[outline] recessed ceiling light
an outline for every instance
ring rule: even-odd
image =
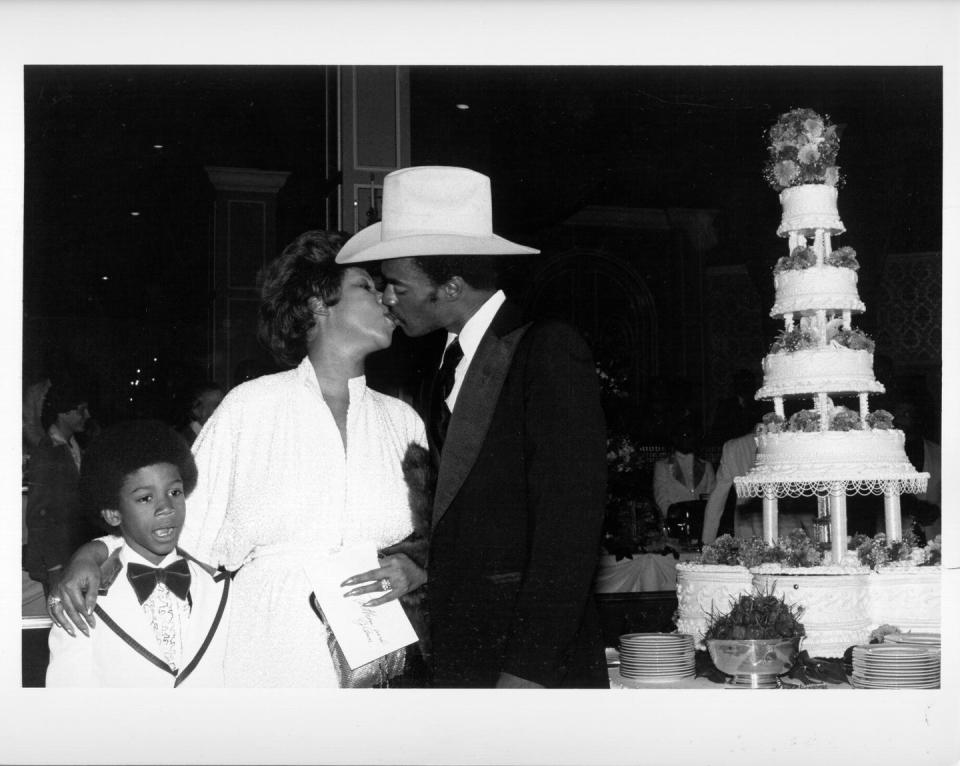
[[[458,103],[460,104],[456,104],[456,108],[460,110],[467,110],[470,108],[468,104],[462,103]]]
[[[130,215],[134,217],[137,217],[141,214],[137,211],[132,211],[131,210]]]
[[[165,147],[161,144],[155,144],[154,143],[153,148],[159,150],[164,148]]]
[[[108,281],[109,279],[110,278],[106,275],[104,275],[101,277],[102,281]]]

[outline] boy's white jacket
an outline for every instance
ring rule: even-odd
[[[216,579],[187,556],[191,574],[192,609],[183,641],[183,678],[178,681],[176,676],[147,659],[131,646],[98,615],[89,637],[75,629],[75,638],[56,626],[51,628],[49,640],[50,658],[46,678],[46,687],[220,687],[224,686],[223,665],[229,606],[229,579]],[[107,593],[98,596],[98,607],[133,639],[163,663],[149,621],[126,578],[125,566],[117,570],[119,549],[112,554],[105,567],[113,566],[117,576]],[[200,652],[209,634],[210,640],[199,662],[187,673],[194,659]]]

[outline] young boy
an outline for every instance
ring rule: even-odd
[[[88,637],[78,631],[75,638],[55,626],[49,637],[50,659],[46,679],[47,687],[78,686],[132,687],[222,686],[226,615],[230,580],[216,576],[176,546],[186,515],[185,500],[197,483],[197,467],[185,441],[162,422],[130,421],[106,429],[91,446],[83,463],[80,494],[121,537],[100,538],[110,548],[117,548],[104,564],[105,573],[96,609],[97,623]]]

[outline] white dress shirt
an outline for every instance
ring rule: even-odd
[[[164,583],[158,583],[152,593],[142,604],[143,612],[150,625],[157,644],[157,654],[165,660],[171,667],[179,669],[183,667],[183,639],[191,610],[189,601],[175,596]],[[126,578],[126,567],[131,562],[154,568],[164,568],[183,557],[175,551],[169,554],[158,564],[153,564],[132,548],[120,536],[106,536],[97,539],[106,545],[111,552],[120,544],[120,560],[123,566],[117,578]],[[125,582],[120,587],[130,587]]]
[[[502,290],[498,290],[472,315],[464,325],[459,335],[448,333],[446,348],[457,338],[463,352],[463,356],[455,371],[454,384],[450,393],[446,400],[447,405],[452,414],[463,381],[483,336],[486,332],[500,308],[506,300],[506,296]]]

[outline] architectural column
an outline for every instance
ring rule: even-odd
[[[410,165],[410,104],[409,71],[407,67],[385,66],[346,66],[340,68],[340,149],[342,180],[339,228],[352,234],[380,218],[383,177],[391,171]]]

